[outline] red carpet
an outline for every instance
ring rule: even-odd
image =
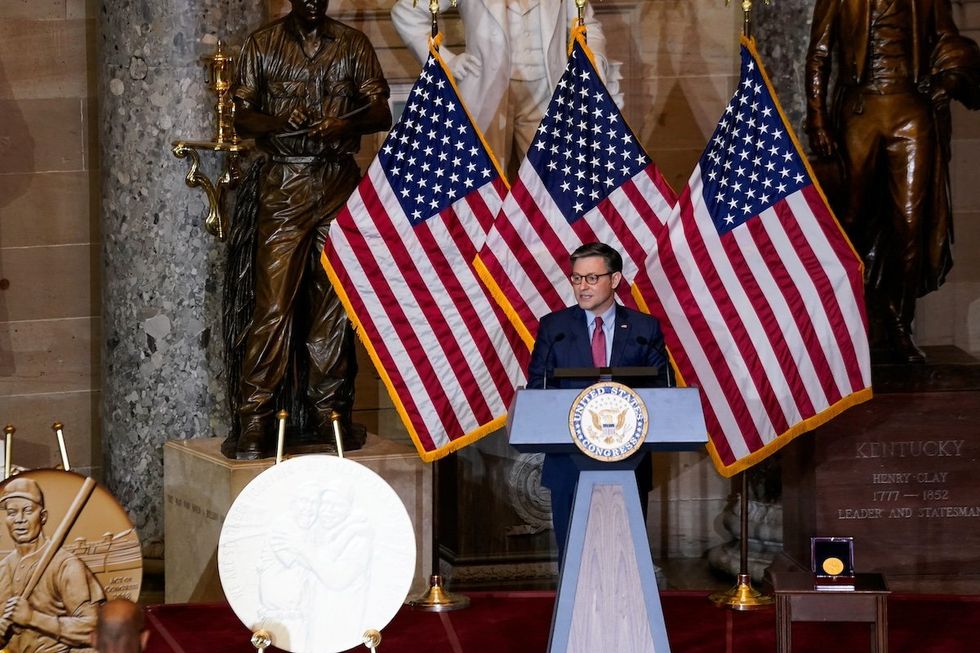
[[[471,592],[471,608],[453,613],[422,613],[403,608],[384,631],[379,653],[545,653],[554,599],[552,592]],[[672,653],[775,653],[775,609],[740,614],[714,607],[706,598],[707,592],[662,592],[662,600]],[[980,650],[980,596],[953,596],[893,594],[889,600],[889,653],[973,653]],[[152,633],[147,653],[254,653],[249,633],[225,604],[182,604],[150,607],[148,624]],[[870,650],[869,627],[865,624],[821,624],[799,623],[794,626],[793,653],[864,653]]]

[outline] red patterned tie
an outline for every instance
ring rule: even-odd
[[[606,340],[603,328],[603,322],[602,318],[597,316],[594,322],[594,331],[592,337],[591,344],[593,363],[595,367],[604,367],[607,365],[606,358]]]

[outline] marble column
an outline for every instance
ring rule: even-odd
[[[757,43],[758,49],[784,111],[806,150],[808,146],[803,128],[803,120],[805,116],[805,59],[808,46],[813,9],[813,0],[772,0],[767,4],[761,0],[756,0],[753,5],[752,31]]]
[[[166,441],[227,434],[228,420],[220,358],[220,300],[224,247],[203,230],[204,194],[184,184],[188,163],[170,154],[171,141],[179,138],[205,140],[213,138],[213,95],[207,90],[201,56],[213,52],[217,39],[239,46],[247,33],[267,20],[264,0],[102,0],[98,21],[98,79],[102,185],[101,228],[104,246],[103,293],[103,378],[102,443],[106,484],[126,508],[137,527],[147,555],[160,556],[163,531],[163,446]]]

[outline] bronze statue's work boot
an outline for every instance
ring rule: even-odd
[[[221,442],[220,449],[222,455],[229,459],[236,459],[238,439],[233,431]]]
[[[894,329],[893,336],[893,343],[894,353],[898,362],[912,364],[924,364],[926,359],[924,352],[917,346],[909,330],[909,329],[899,326]]]
[[[270,431],[264,427],[267,420],[260,417],[254,417],[243,418],[241,433],[238,440],[235,458],[239,460],[256,460],[266,457],[266,453],[269,449]]]

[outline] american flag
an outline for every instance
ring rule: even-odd
[[[871,378],[860,260],[848,242],[815,182],[797,141],[782,112],[752,41],[742,38],[740,82],[677,205],[658,234],[658,245],[647,260],[648,281],[654,290],[650,310],[664,325],[666,342],[683,380],[700,388],[710,437],[709,450],[719,471],[728,477],[758,462],[801,433],[812,429],[844,410],[871,397]]]
[[[567,279],[569,253],[582,244],[595,241],[606,242],[623,253],[625,281],[632,283],[655,239],[653,228],[665,219],[676,200],[675,194],[637,140],[601,80],[584,39],[581,29],[575,32],[568,62],[511,190],[477,261],[478,269],[529,345],[537,331],[538,320],[548,313],[574,303],[574,295]],[[625,305],[636,307],[627,283],[619,286],[619,298]]]
[[[526,382],[522,371],[530,352],[476,276],[472,265],[508,189],[498,166],[464,108],[442,59],[433,50],[410,94],[408,103],[359,185],[333,224],[321,259],[423,460],[436,460],[500,427],[517,386]]]

